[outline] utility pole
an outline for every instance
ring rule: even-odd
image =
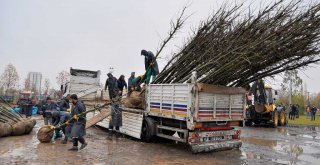
[[[307,92],[308,101],[308,105],[310,105],[310,100],[309,93],[311,92]]]
[[[290,82],[289,87],[289,105],[292,104],[292,71],[289,71],[289,77],[290,81],[289,84]]]

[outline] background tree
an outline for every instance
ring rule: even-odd
[[[39,93],[39,91],[37,89],[35,84],[32,84],[31,91],[32,92],[36,95],[40,94]]]
[[[299,106],[299,112],[300,114],[304,114],[307,103],[307,92],[305,91],[307,87],[307,85],[305,84],[303,84],[303,80],[301,79],[297,70],[287,70],[289,71],[285,71],[283,75],[283,80],[281,84],[281,88],[279,98],[276,103],[276,104],[280,104],[281,103],[288,106],[286,107],[288,108],[290,101],[289,102],[290,88],[290,78],[292,82],[292,104],[298,104]]]
[[[26,78],[24,82],[24,90],[26,91],[30,91],[31,90],[30,87],[31,89],[30,79]]]
[[[315,107],[320,108],[320,93],[318,93],[312,100],[312,102],[311,100],[312,105],[317,106]]]
[[[71,74],[66,71],[61,71],[56,78],[56,80],[59,86],[63,84],[64,84],[69,81],[70,75]]]
[[[3,86],[0,86],[0,95],[4,95],[4,90]]]
[[[5,90],[6,95],[9,89],[10,91],[16,88],[16,86],[19,80],[19,76],[17,72],[15,67],[11,64],[8,64],[5,69],[3,74],[1,76],[1,83],[5,89]]]
[[[300,77],[297,70],[288,70],[284,72],[283,76],[283,80],[281,84],[281,90],[288,92],[289,92],[290,88],[290,78],[292,82],[292,94],[297,94],[303,92],[303,81]]]
[[[47,95],[48,95],[49,90],[50,86],[50,81],[47,77],[44,81],[44,94]]]

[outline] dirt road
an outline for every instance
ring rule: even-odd
[[[107,131],[97,128],[92,128],[88,129],[86,138],[89,144],[85,150],[78,152],[73,152],[66,150],[72,146],[71,141],[66,145],[61,144],[59,139],[52,143],[43,144],[38,142],[36,136],[36,132],[43,123],[40,119],[38,123],[30,135],[0,138],[0,164],[69,164],[112,164],[116,165],[125,164],[133,165],[152,164],[162,165],[166,164],[170,165],[191,164],[268,164],[318,164],[320,161],[320,127],[302,127],[298,128],[294,127],[272,128],[246,127],[242,129],[243,137],[243,145],[240,150],[233,150],[209,153],[193,154],[187,150],[185,145],[168,142],[145,143],[135,139],[125,138],[109,140],[106,139]]]

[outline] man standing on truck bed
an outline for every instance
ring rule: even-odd
[[[105,90],[109,89],[108,90],[109,92],[109,96],[110,100],[111,100],[116,97],[118,96],[118,86],[117,79],[114,77],[113,76],[111,73],[109,73],[107,74],[108,78],[106,81],[105,86]]]
[[[147,73],[146,82],[145,80],[146,84],[149,84],[150,82],[150,78],[152,78],[151,82],[152,81],[156,78],[154,77],[159,74],[158,64],[157,63],[156,59],[154,55],[151,51],[141,50],[141,55],[145,56],[145,62],[144,60],[145,65],[145,69]]]

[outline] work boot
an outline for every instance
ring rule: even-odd
[[[63,141],[60,143],[64,144],[67,144],[68,138],[66,136]]]
[[[67,149],[70,151],[78,151],[78,147],[76,146],[71,147],[73,148]]]
[[[79,149],[79,151],[80,151],[86,147],[87,145],[86,141],[85,143],[83,143]]]

